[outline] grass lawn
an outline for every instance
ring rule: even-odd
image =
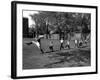
[[[91,55],[90,48],[77,49],[65,50],[58,51],[54,52],[46,53],[42,54],[42,53],[35,44],[29,45],[25,44],[25,42],[28,42],[33,40],[35,39],[23,39],[23,69],[37,69],[46,68],[50,68],[65,67],[77,67],[88,66],[92,65],[89,63],[91,63],[90,59]]]

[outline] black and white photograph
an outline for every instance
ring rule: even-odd
[[[97,71],[97,48],[96,41],[97,35],[96,31],[97,27],[97,7],[95,6],[88,6],[74,5],[54,4],[44,3],[18,2],[19,3],[16,2],[12,3],[13,7],[12,9],[12,13],[15,17],[12,18],[13,26],[12,24],[13,29],[13,44],[17,45],[13,45],[14,49],[12,55],[14,61],[12,61],[13,63],[13,69],[12,73],[14,78],[19,77],[39,77],[43,76],[46,77],[46,76],[63,75],[83,74],[87,74],[96,73]],[[14,37],[15,34],[16,37]]]
[[[50,68],[69,67],[78,67],[91,66],[91,47],[90,45],[91,41],[91,14],[87,13],[81,13],[63,12],[59,12],[41,11],[25,11],[24,9],[23,14],[23,69],[33,69]]]

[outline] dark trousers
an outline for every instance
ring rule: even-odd
[[[49,46],[49,48],[53,53],[53,46]]]

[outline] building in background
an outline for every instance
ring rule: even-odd
[[[23,18],[23,38],[27,38],[29,33],[28,20],[28,18]]]

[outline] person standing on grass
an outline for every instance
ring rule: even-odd
[[[81,41],[83,40],[79,40],[79,42],[78,47],[82,47],[83,42]]]
[[[76,39],[74,40],[75,44],[76,49],[78,46],[78,40]]]
[[[67,39],[67,44],[66,46],[69,50],[70,48],[69,44],[70,46],[70,44],[68,40]]]
[[[49,49],[53,52],[53,43],[54,42],[50,41]]]
[[[63,47],[64,49],[63,44],[63,39],[60,40],[61,44],[60,51]]]

